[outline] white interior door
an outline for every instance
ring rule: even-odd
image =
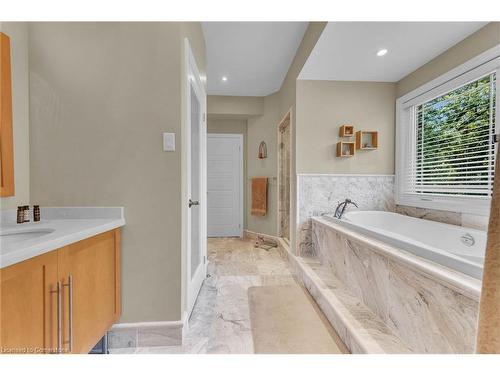
[[[188,42],[186,42],[188,87],[187,88],[187,178],[188,202],[184,202],[188,206],[187,215],[187,255],[186,259],[187,273],[187,314],[191,313],[206,275],[206,248],[207,244],[206,219],[206,209],[207,205],[206,190],[206,95],[195,60]]]
[[[208,194],[207,217],[207,227],[208,237],[223,237],[242,236],[243,220],[243,138],[242,134],[208,134],[207,141],[207,190]]]

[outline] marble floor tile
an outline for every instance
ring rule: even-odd
[[[135,353],[136,354],[184,354],[184,350],[182,346],[155,346],[153,347],[138,347]]]
[[[108,332],[108,342],[110,348],[133,348],[137,347],[138,330],[135,328],[124,328],[120,329],[115,329],[112,331]]]
[[[137,348],[135,347],[127,347],[125,348],[109,348],[109,354],[136,354],[137,350]]]
[[[248,288],[253,286],[272,285],[294,285],[296,282],[291,272],[287,259],[275,248],[268,251],[254,247],[254,243],[250,240],[245,240],[234,238],[216,238],[208,240],[208,271],[209,275],[204,282],[189,321],[189,326],[182,345],[160,346],[141,346],[137,348],[113,349],[110,353],[143,354],[200,354],[204,353],[223,354],[249,354],[254,353],[249,311],[248,294]]]

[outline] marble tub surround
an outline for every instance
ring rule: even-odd
[[[350,352],[354,354],[377,353],[381,354],[388,353],[411,353],[410,349],[401,341],[393,331],[382,322],[380,318],[365,306],[336,279],[330,267],[320,262],[317,258],[296,256],[291,253],[290,246],[283,239],[272,236],[261,235],[265,238],[274,240],[279,244],[277,249],[282,259],[286,259],[294,278],[307,289]],[[252,232],[246,231],[245,235],[250,239],[256,239],[259,234]]]
[[[404,252],[325,220],[314,218],[313,223],[313,239],[319,255],[318,260],[323,265],[327,265],[336,280],[360,303],[365,306],[382,321],[386,328],[393,332],[409,350],[418,353],[472,353],[474,349],[480,287],[480,281]]]
[[[6,210],[1,212],[0,233],[4,234],[1,239],[0,258],[0,268],[6,267],[93,236],[121,227],[125,225],[124,211],[123,207],[51,207],[47,208],[41,207],[41,221],[20,224],[16,224],[16,210]],[[15,240],[13,235],[24,232],[39,232],[43,235],[21,240]]]
[[[350,352],[354,354],[407,354],[413,352],[402,341],[393,330],[389,327],[373,312],[346,288],[334,275],[329,266],[322,263],[316,258],[306,257],[308,258],[299,257],[289,254],[290,263],[295,275],[309,292],[319,306]]]
[[[434,221],[450,224],[481,230],[487,230],[489,217],[485,216],[456,212],[415,207],[400,205],[396,205],[395,212],[409,216]]]
[[[350,175],[328,174],[298,174],[297,178],[298,206],[297,241],[297,253],[302,256],[312,256],[316,254],[311,234],[311,217],[334,213],[338,204],[346,198],[350,198],[358,205],[360,210],[375,210],[394,211],[394,175]],[[351,206],[347,210],[356,209]]]

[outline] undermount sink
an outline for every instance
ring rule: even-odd
[[[16,243],[22,241],[28,240],[43,236],[54,232],[54,229],[50,228],[17,228],[13,229],[0,231],[0,240],[2,243],[2,245],[6,245]]]

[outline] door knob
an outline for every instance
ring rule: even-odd
[[[199,201],[192,201],[190,198],[189,201],[189,208],[191,208],[193,206],[197,206],[199,205]]]

